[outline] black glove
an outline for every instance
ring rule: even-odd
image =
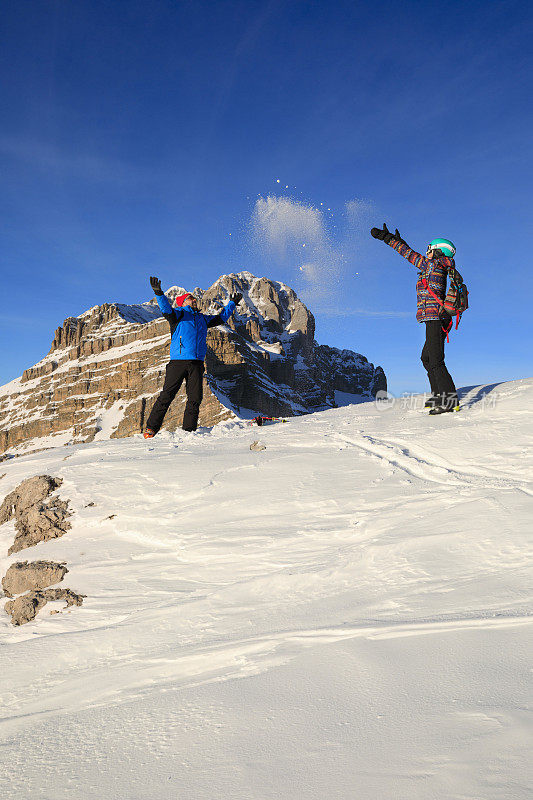
[[[393,239],[394,238],[399,241],[403,244],[411,249],[409,245],[407,243],[401,236],[399,231],[396,227],[395,232]]]
[[[242,299],[242,294],[238,292],[230,295],[230,298],[229,298],[232,303],[233,301],[236,307],[238,304]]]
[[[374,238],[379,239],[387,243],[393,238],[394,238],[392,234],[388,231],[386,224],[383,224],[383,229],[375,228],[375,227],[371,229],[371,234]]]
[[[163,291],[161,289],[161,283],[160,279],[154,276],[150,276],[150,284],[155,294],[155,295],[159,296],[163,295]]]

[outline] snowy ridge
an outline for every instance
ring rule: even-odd
[[[192,434],[164,432],[147,444],[140,436],[92,442],[5,461],[0,499],[27,477],[47,472],[64,480],[58,494],[73,505],[72,529],[63,537],[24,551],[24,558],[67,560],[69,586],[87,596],[81,608],[51,616],[44,609],[34,622],[16,629],[1,615],[3,699],[0,734],[6,766],[6,800],[40,794],[66,800],[75,784],[79,797],[95,800],[120,785],[120,796],[162,800],[178,797],[268,800],[280,798],[353,800],[354,796],[390,800],[526,800],[529,794],[530,735],[528,642],[532,631],[531,522],[533,503],[533,379],[460,390],[462,412],[434,418],[406,406],[381,407],[372,401],[312,414],[259,429],[236,419]],[[0,527],[0,545],[4,555],[13,537],[12,523]],[[76,741],[76,759],[63,758],[71,741]],[[94,764],[105,758],[106,768],[94,780]],[[253,453],[248,445],[258,438],[267,449]],[[113,426],[116,408],[102,426]],[[3,558],[2,573],[16,559]]]

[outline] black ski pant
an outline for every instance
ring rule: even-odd
[[[157,433],[162,425],[164,417],[169,407],[185,379],[186,385],[187,401],[184,414],[182,428],[187,431],[194,431],[197,427],[200,406],[203,396],[203,384],[204,362],[199,360],[170,360],[166,368],[166,374],[163,389],[156,400],[146,423],[146,427]]]
[[[443,325],[447,324],[438,320],[426,321],[426,340],[421,355],[422,362],[427,372],[433,396],[440,397],[444,402],[449,396],[456,397],[456,389],[453,380],[448,371],[445,364],[444,345],[446,334],[443,330]]]

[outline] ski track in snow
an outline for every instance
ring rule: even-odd
[[[492,474],[490,471],[473,468],[469,470],[454,468],[444,460],[431,455],[427,450],[406,445],[405,443],[390,438],[386,441],[362,434],[359,440],[343,436],[338,437],[343,444],[350,444],[370,454],[378,457],[392,466],[397,467],[412,477],[443,484],[450,485],[450,481],[455,485],[471,486],[491,488],[508,488],[517,489],[529,495],[533,495],[533,489],[529,482]]]
[[[61,738],[61,730],[104,709],[118,731],[144,716],[147,702],[164,727],[153,732],[157,762],[153,791],[140,788],[141,772],[120,772],[134,745],[126,736],[115,765],[123,783],[115,797],[175,797],[185,786],[193,797],[319,798],[323,769],[336,798],[354,798],[353,787],[312,755],[326,747],[322,732],[334,718],[306,724],[297,751],[315,779],[287,790],[299,767],[260,755],[261,725],[247,732],[256,772],[264,776],[259,788],[248,774],[245,754],[226,750],[230,739],[222,739],[208,766],[202,761],[206,740],[193,751],[182,741],[183,782],[158,783],[177,755],[167,751],[167,737],[180,738],[166,716],[165,697],[202,698],[195,719],[210,731],[216,703],[233,738],[242,735],[229,710],[235,678],[245,691],[257,691],[274,710],[280,691],[293,714],[277,734],[283,738],[297,721],[319,713],[306,685],[306,674],[318,696],[336,685],[333,715],[339,715],[339,696],[359,698],[334,746],[348,758],[363,731],[372,729],[366,708],[371,697],[386,709],[398,706],[396,673],[385,670],[382,654],[421,675],[417,685],[406,683],[404,710],[376,726],[376,755],[370,751],[357,772],[369,798],[526,798],[528,794],[523,724],[514,711],[524,705],[521,651],[532,623],[530,549],[533,483],[533,426],[523,421],[533,399],[533,379],[490,387],[497,402],[487,410],[476,401],[484,387],[474,387],[464,394],[462,413],[433,418],[399,408],[379,412],[371,402],[292,419],[289,424],[257,428],[235,420],[196,434],[162,433],[148,444],[140,437],[58,448],[5,462],[0,487],[2,497],[27,476],[46,472],[64,479],[59,495],[72,501],[74,526],[64,537],[1,560],[2,575],[13,560],[64,559],[70,568],[63,585],[88,595],[82,607],[50,618],[47,606],[34,623],[13,629],[6,614],[0,621],[3,684],[0,739],[13,761],[44,729]],[[93,798],[89,776],[72,773],[61,787],[36,752],[31,766],[9,783],[6,797],[34,796],[43,769],[47,777],[38,796]],[[480,716],[465,692],[488,697],[497,681],[501,686],[487,719],[501,719],[485,741],[486,768],[467,780],[462,767],[474,770]],[[382,765],[402,751],[396,737],[404,714],[413,716],[405,745],[419,766],[396,766],[392,777]],[[456,716],[449,718],[450,751],[425,732],[429,715],[445,716],[450,706]],[[440,665],[446,695],[433,706],[425,704],[436,663]],[[0,540],[4,554],[13,538],[13,522],[0,527]],[[362,691],[352,677],[365,675],[368,664],[377,678]],[[515,645],[504,667],[498,642],[510,637]],[[212,789],[215,785],[229,757],[237,772]],[[261,453],[248,451],[254,438],[267,444]],[[458,666],[450,667],[449,652],[454,652]],[[448,679],[447,669],[463,678]]]

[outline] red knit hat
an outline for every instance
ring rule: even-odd
[[[191,293],[186,292],[186,293],[176,297],[175,302],[176,306],[177,306],[181,307],[186,299],[193,296]]]

